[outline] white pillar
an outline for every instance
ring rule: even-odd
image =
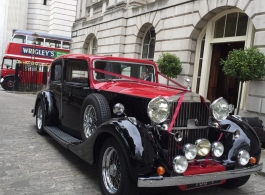
[[[102,8],[102,12],[103,14],[106,10],[106,2],[103,2]]]
[[[112,6],[116,4],[116,0],[109,0],[109,2],[108,7]]]
[[[86,0],[82,0],[82,5],[81,3],[82,8],[81,6],[82,11],[82,15],[79,17],[83,17],[82,18],[86,16]]]
[[[77,19],[80,18],[80,12],[81,0],[78,0],[77,3],[76,17]]]
[[[90,17],[94,16],[93,15],[93,7],[90,7]]]

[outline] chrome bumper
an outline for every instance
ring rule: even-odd
[[[200,174],[188,176],[167,177],[159,176],[155,177],[143,178],[142,177],[138,178],[138,187],[157,187],[176,186],[204,182],[208,182],[212,181],[229,179],[234,178],[250,175],[257,172],[258,171],[262,170],[263,164],[262,162],[261,164],[253,166],[252,167],[226,171],[203,174]]]

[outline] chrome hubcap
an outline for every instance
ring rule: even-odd
[[[37,116],[37,123],[38,129],[41,129],[42,127],[42,107],[40,106],[38,107]]]
[[[108,192],[112,194],[116,193],[119,188],[120,183],[121,179],[121,167],[119,158],[117,153],[115,149],[111,147],[110,147],[108,148],[107,148],[103,156],[102,165],[102,172],[103,180],[105,187],[108,191]]]
[[[90,105],[88,105],[85,110],[84,113],[83,124],[83,128],[84,134],[86,138],[89,138],[96,129],[96,121],[97,123],[96,113],[94,107]]]

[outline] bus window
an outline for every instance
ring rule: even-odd
[[[42,38],[38,38],[35,40],[35,44],[38,45],[39,45],[43,46],[44,44],[44,39]],[[27,39],[27,43],[30,44],[34,44],[34,37],[32,36],[28,36]]]
[[[46,39],[45,41],[45,45],[48,47],[59,48],[61,48],[61,41],[56,40]]]
[[[26,43],[26,36],[24,35],[14,35],[13,40],[12,38],[12,42],[19,43]]]
[[[35,44],[36,42],[36,45],[44,46],[44,39],[42,38],[37,38]]]
[[[15,69],[16,67],[16,60],[10,59],[4,59],[3,68],[4,69]]]
[[[63,42],[63,49],[70,49],[70,43],[68,42]]]

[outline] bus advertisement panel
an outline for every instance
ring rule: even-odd
[[[1,80],[0,82],[3,89],[8,90],[12,90],[13,88],[16,64],[19,63],[25,64],[27,63],[39,65],[44,64],[49,64],[56,58],[62,55],[69,53],[70,49],[70,38],[66,37],[53,35],[40,33],[35,33],[28,31],[24,31],[18,30],[14,32],[14,33],[7,47],[2,61],[1,68]],[[29,79],[23,78],[23,75],[19,75],[20,82],[24,82]]]

